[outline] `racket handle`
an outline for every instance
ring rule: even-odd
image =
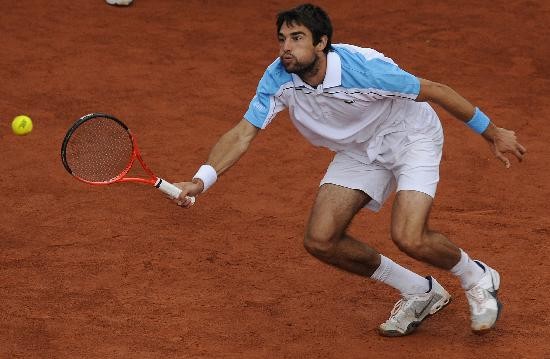
[[[181,194],[182,190],[174,185],[160,178],[157,178],[157,180],[154,186],[164,193],[173,198],[176,198]],[[190,199],[193,205],[195,202],[195,197],[192,197],[186,196],[186,198]]]

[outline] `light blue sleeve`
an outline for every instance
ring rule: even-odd
[[[406,95],[406,97],[413,95],[415,99],[418,96],[420,88],[420,83],[418,78],[398,67],[396,64],[385,61],[381,59],[373,59],[368,61],[368,70],[366,73],[367,86],[382,90],[395,95]]]
[[[417,77],[401,69],[390,59],[371,49],[366,49],[349,46],[337,48],[337,50],[342,60],[342,85],[349,88],[366,89],[383,97],[400,97],[414,100],[418,96],[420,89],[420,82]]]
[[[245,119],[255,126],[262,129],[268,125],[278,112],[284,109],[285,105],[281,99],[281,92],[292,83],[292,76],[278,68],[278,63],[276,60],[265,72],[258,85],[256,93],[249,105],[249,107],[244,116]]]

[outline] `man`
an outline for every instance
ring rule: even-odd
[[[401,336],[409,334],[428,316],[435,313],[449,303],[450,295],[433,277],[423,277],[403,267],[347,234],[346,230],[355,214],[364,206],[377,212],[393,190],[397,191],[392,211],[391,236],[396,245],[409,256],[442,269],[449,270],[458,277],[466,293],[471,311],[471,329],[477,333],[483,333],[494,327],[501,309],[497,296],[500,280],[498,272],[481,261],[475,261],[443,235],[430,229],[427,224],[438,181],[443,139],[441,124],[436,114],[426,101],[435,102],[486,139],[496,157],[510,167],[506,153],[511,153],[522,161],[526,149],[516,141],[514,132],[495,126],[485,114],[447,86],[416,77],[402,70],[390,59],[376,51],[343,44],[331,45],[332,31],[331,21],[322,9],[309,3],[278,14],[277,23],[280,56],[268,67],[259,83],[256,94],[242,120],[215,144],[205,165],[201,166],[192,181],[177,184],[183,191],[176,202],[187,209],[191,204],[186,195],[195,196],[205,191],[244,154],[259,131],[267,126],[278,112],[287,107],[294,125],[314,145],[327,147],[336,153],[322,181],[308,221],[304,244],[309,253],[326,263],[347,271],[385,283],[400,291],[402,297],[394,307],[388,320],[379,327],[380,334],[386,336]]]

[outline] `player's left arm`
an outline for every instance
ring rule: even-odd
[[[510,153],[522,161],[526,152],[525,147],[518,142],[515,132],[504,128],[498,127],[480,110],[472,105],[468,100],[446,85],[419,78],[420,84],[420,89],[416,101],[420,102],[429,101],[438,104],[456,118],[464,122],[475,131],[481,134],[489,143],[492,151],[496,157],[504,163],[508,169],[511,163],[505,154]]]

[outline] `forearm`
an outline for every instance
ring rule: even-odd
[[[246,119],[242,119],[236,126],[222,136],[214,146],[210,153],[206,164],[202,166],[194,177],[193,182],[201,185],[203,192],[207,190],[210,186],[214,184],[219,176],[237,162],[240,157],[246,152],[250,144],[257,134],[259,129],[249,123]]]
[[[479,108],[475,107],[463,97],[448,86],[433,82],[424,79],[420,79],[420,91],[416,101],[430,101],[439,105],[455,117],[465,123],[475,132],[481,135],[488,141],[495,156],[503,162],[507,168],[510,167],[510,162],[504,153],[512,153],[521,161],[526,151],[525,147],[518,143],[514,132],[506,129],[497,127]]]
[[[416,101],[430,101],[439,105],[456,118],[464,122],[476,132],[480,133],[486,140],[493,140],[496,132],[497,128],[483,113],[462,96],[448,86],[420,78],[421,89]]]
[[[442,84],[422,79],[420,79],[421,87],[420,92],[417,98],[417,101],[429,101],[439,105],[456,118],[464,122],[469,121],[475,113],[475,107],[467,100],[450,87]]]
[[[246,152],[250,144],[251,139],[249,140],[245,138],[240,138],[239,134],[234,131],[230,131],[222,136],[212,149],[209,155],[206,163],[214,168],[219,176],[237,162],[240,157]]]

